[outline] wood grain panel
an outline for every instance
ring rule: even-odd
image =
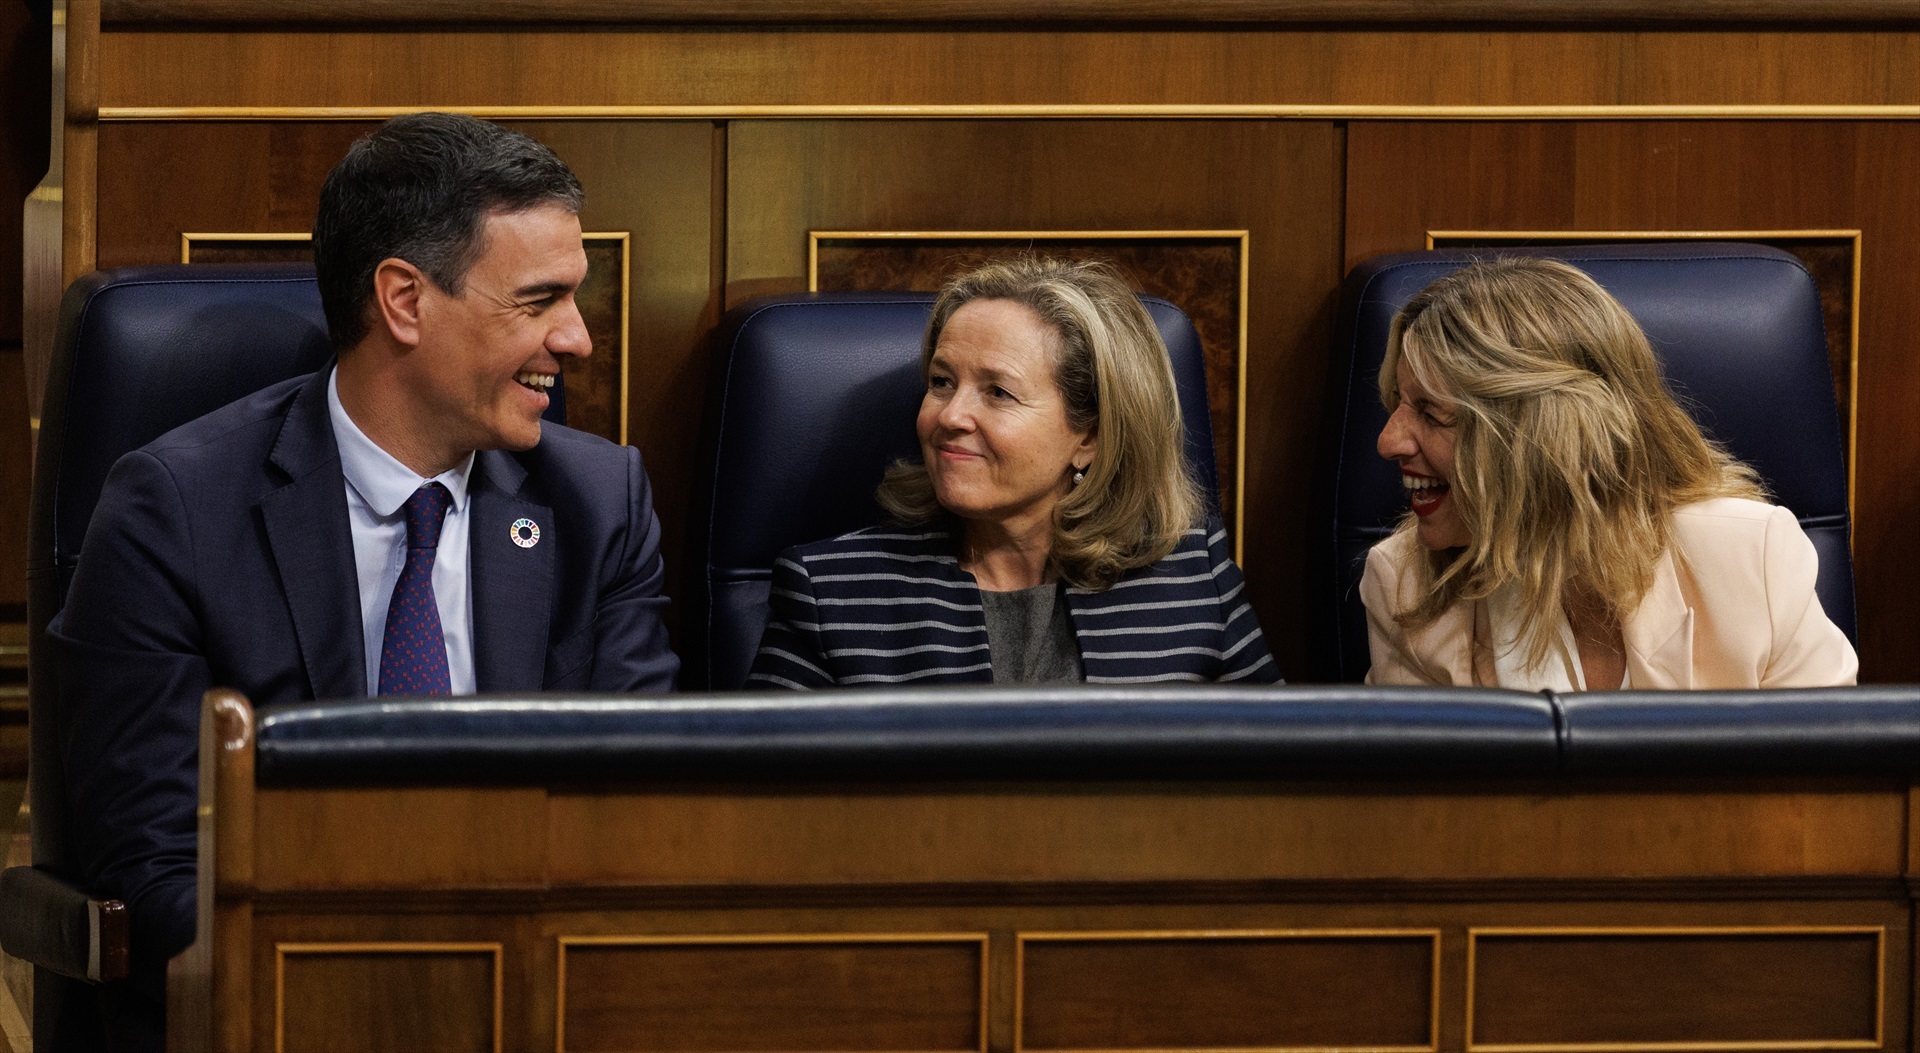
[[[1015,1048],[1029,1050],[1191,1049],[1195,1048],[1428,1050],[1436,1047],[1439,933],[1325,933],[1241,934],[1228,931],[1157,936],[1149,933],[1100,939],[1056,934],[1021,939],[1020,1024]]]
[[[1920,206],[1894,173],[1920,161],[1920,125],[1872,122],[1603,122],[1423,123],[1356,123],[1349,132],[1346,265],[1379,253],[1422,248],[1427,230],[1719,230],[1860,229],[1854,551],[1862,677],[1871,682],[1920,680],[1920,651],[1910,644],[1920,630],[1920,611],[1909,600],[1920,591],[1920,565],[1908,557],[1910,523],[1920,512],[1920,499],[1906,481],[1920,471],[1920,443],[1914,443],[1910,407],[1920,400],[1920,358],[1910,353],[1920,311],[1909,276],[1920,271]]]
[[[1469,1050],[1534,1049],[1590,1044],[1607,1048],[1819,1049],[1878,1048],[1882,1037],[1883,935],[1879,930],[1826,931],[1782,929],[1770,931],[1679,931],[1587,930],[1472,933],[1469,957]]]
[[[983,1016],[985,936],[882,939],[781,937],[653,940],[612,937],[562,939],[559,1048],[569,1051],[706,1050],[710,1051],[897,1050],[984,1050]]]
[[[381,789],[340,789],[317,792],[263,790],[256,799],[255,839],[273,847],[261,850],[254,882],[262,890],[336,887],[391,888],[412,885],[482,887],[524,887],[538,883],[544,876],[542,853],[545,843],[544,792],[538,789],[445,789],[413,793]]]
[[[844,236],[813,239],[813,288],[822,291],[933,291],[963,271],[991,261],[1031,255],[1110,262],[1132,289],[1173,302],[1189,317],[1201,342],[1221,514],[1235,540],[1239,533],[1240,383],[1243,344],[1242,313],[1243,239],[1237,235],[1183,237],[1165,232],[1144,232],[1134,235],[1044,237],[1009,235],[958,238],[873,236],[844,232]]]
[[[727,794],[661,792],[616,797],[554,792],[548,822],[550,879],[559,883],[827,883],[993,881],[1220,881],[1337,878],[1345,879],[1618,878],[1901,874],[1905,792],[1755,783],[1738,792],[1653,790],[1618,784],[1603,793],[1565,796],[1544,785],[1443,792],[1430,787],[1401,787],[1394,794],[1278,787],[1192,787],[1175,794],[1137,791],[1124,785],[1086,785],[1061,793],[1038,788],[908,789],[884,795],[851,788]]]
[[[1312,22],[1381,23],[1490,21],[1505,24],[1766,22],[1910,25],[1916,18],[1907,0],[1827,0],[1813,7],[1800,0],[1702,0],[1679,9],[1661,0],[1046,0],[810,0],[802,5],[786,0],[496,0],[479,9],[466,0],[416,0],[400,10],[386,0],[103,0],[103,18],[110,23],[396,23],[482,24],[524,21],[606,23],[869,22],[1066,21],[1107,22]]]
[[[1664,105],[1912,105],[1920,103],[1920,36],[1899,32],[1526,30],[1495,33],[1405,29],[1100,27],[1095,29],[976,27],[958,33],[936,28],[865,27],[853,32],[795,32],[762,28],[566,32],[544,26],[519,32],[479,28],[451,35],[430,30],[350,27],[325,34],[325,61],[313,61],[315,37],[299,31],[196,28],[174,31],[111,29],[100,40],[100,102],[104,107],[255,106],[721,106],[857,104],[1270,105],[1286,107]]]
[[[1306,520],[1298,512],[1310,489],[1339,244],[1335,227],[1341,132],[1327,123],[1036,121],[742,121],[730,125],[726,297],[730,305],[753,295],[806,289],[808,231],[914,230],[1247,230],[1249,290],[1246,307],[1244,553],[1250,595],[1282,670],[1306,668],[1307,606],[1299,569],[1306,557]]]
[[[501,1048],[498,1035],[500,1004],[499,946],[438,946],[426,944],[291,944],[278,947],[274,1050],[289,1053],[374,1053],[379,1050],[400,1053],[493,1053]]]

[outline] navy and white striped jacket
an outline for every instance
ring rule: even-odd
[[[803,689],[841,685],[912,683],[991,683],[992,675],[985,618],[975,578],[959,566],[954,538],[946,530],[875,527],[783,551],[773,569],[769,621],[749,678],[750,687]],[[1067,604],[1088,683],[1136,683],[1166,681],[1280,681],[1280,676],[1244,592],[1244,579],[1227,552],[1223,528],[1189,530],[1172,553],[1153,565],[1128,572],[1110,588],[1098,591],[1068,587]]]

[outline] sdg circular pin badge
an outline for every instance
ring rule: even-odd
[[[540,530],[538,525],[528,518],[522,518],[515,521],[510,528],[510,535],[513,543],[522,548],[533,548],[540,540]]]

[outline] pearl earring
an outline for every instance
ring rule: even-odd
[[[1071,487],[1077,487],[1084,481],[1085,475],[1085,469],[1080,467],[1075,467],[1071,481]]]

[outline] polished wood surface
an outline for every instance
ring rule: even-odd
[[[201,942],[177,963],[170,987],[176,1018],[206,998],[217,1048],[267,1048],[294,1005],[345,1007],[300,1018],[302,1040],[320,1048],[368,1042],[368,1013],[465,1040],[478,1037],[487,946],[498,944],[501,1048],[822,1049],[1468,1048],[1557,1041],[1757,1042],[1905,1049],[1913,996],[1909,786],[1827,778],[1786,785],[1748,778],[1669,779],[1656,788],[1581,779],[1448,785],[1180,783],[818,787],[777,785],[337,788],[255,787],[248,723],[224,700],[209,739]],[[484,834],[466,816],[500,816]]]
[[[689,939],[562,938],[563,970],[557,1046],[570,1051],[729,1051],[858,1050],[984,1051],[984,937],[849,940],[842,936],[811,938],[803,934],[796,937]]]
[[[1883,934],[1877,930],[1829,931],[1783,927],[1757,931],[1594,931],[1475,933],[1472,942],[1472,1042],[1485,1047],[1560,1044],[1619,1044],[1680,1041],[1746,1043],[1805,1049],[1879,1048],[1887,1018],[1882,1004]],[[1686,989],[1715,991],[1717,998],[1675,997]]]
[[[272,1048],[278,1053],[371,1053],[385,1050],[419,1053],[496,1053],[503,1047],[499,1040],[500,961],[498,945],[313,943],[276,945],[275,1024]]]
[[[1798,0],[1699,0],[1681,7],[1655,0],[1025,0],[627,0],[494,0],[482,7],[463,0],[414,0],[401,9],[381,0],[103,0],[108,23],[488,23],[533,21],[590,23],[737,23],[1052,21],[1193,23],[1197,22],[1339,22],[1348,24],[1450,22],[1609,24],[1617,22],[1683,24],[1719,22],[1909,26],[1920,22],[1920,12],[1910,0],[1825,0],[1817,5]]]
[[[1020,943],[1020,1015],[1017,1047],[1024,1049],[1363,1048],[1381,1050],[1429,1050],[1437,1045],[1439,933],[1370,932],[1366,933],[1254,934],[1219,933],[1115,935],[1112,939],[1026,938]]]
[[[303,107],[674,106],[710,108],[705,117],[745,116],[750,106],[1021,105],[1077,106],[1258,107],[1271,116],[1365,116],[1369,107],[1675,106],[1704,111],[1727,106],[1913,106],[1920,103],[1920,34],[1886,31],[1796,33],[1779,29],[1650,32],[1540,29],[1482,33],[1451,30],[1300,28],[1026,28],[998,23],[954,32],[941,27],[863,26],[842,32],[792,32],[775,28],[573,31],[541,22],[517,31],[479,28],[452,34],[414,28],[347,26],[326,33],[327,62],[312,62],[312,34],[272,28],[117,29],[101,37],[98,102],[105,107]]]

